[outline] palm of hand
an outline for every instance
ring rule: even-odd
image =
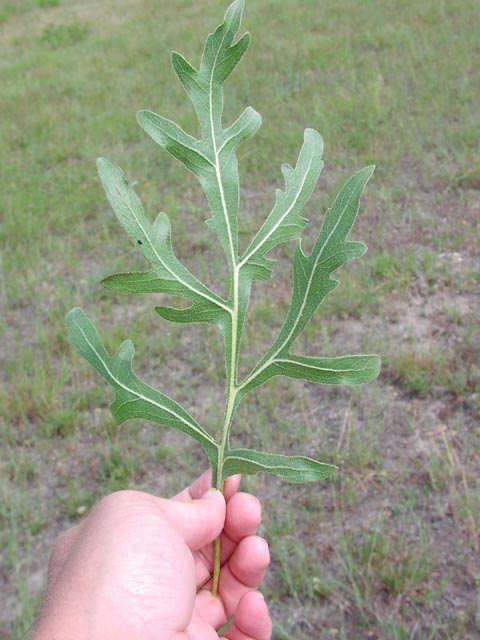
[[[211,480],[208,472],[189,488],[171,500],[160,499],[146,493],[131,491],[118,492],[103,499],[83,522],[65,532],[56,543],[50,562],[47,591],[34,640],[40,640],[68,630],[67,637],[96,639],[111,637],[121,640],[218,640],[217,630],[235,615],[235,620],[223,637],[229,640],[269,640],[271,624],[263,597],[256,590],[263,578],[269,562],[268,548],[264,540],[255,535],[261,519],[260,505],[253,495],[238,493],[239,477],[230,477],[225,486],[225,501],[217,491],[205,501],[199,499],[209,488]],[[213,565],[214,540],[221,533],[222,561],[218,597],[213,597],[209,589]]]

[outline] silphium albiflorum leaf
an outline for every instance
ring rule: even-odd
[[[282,328],[272,346],[242,384],[240,390],[242,395],[273,376],[281,374],[310,381],[331,384],[357,384],[371,381],[378,376],[380,365],[378,355],[347,356],[336,358],[318,358],[294,356],[290,354],[290,347],[306,325],[325,296],[340,283],[330,275],[343,264],[365,253],[366,247],[363,243],[346,240],[358,212],[360,199],[366,184],[375,167],[367,167],[353,175],[344,185],[331,208],[327,213],[317,240],[310,256],[305,256],[300,244],[297,249],[294,260],[294,280],[291,304]]]
[[[300,152],[295,169],[286,163],[281,167],[285,182],[285,190],[276,189],[276,202],[271,212],[243,255],[239,267],[250,274],[252,278],[265,279],[270,277],[273,265],[273,260],[265,258],[265,254],[282,242],[300,237],[307,220],[299,214],[312,193],[324,164],[322,160],[323,140],[319,133],[312,129],[306,129],[304,135],[304,143]]]
[[[198,118],[203,138],[199,140],[187,134],[176,124],[150,111],[141,111],[136,115],[140,126],[158,143],[195,174],[202,186],[213,214],[208,223],[216,233],[225,251],[231,267],[237,262],[239,185],[236,149],[240,143],[255,134],[261,123],[261,116],[249,106],[230,127],[224,129],[222,125],[223,101],[223,84],[246,52],[250,39],[249,34],[245,34],[233,45],[233,40],[240,25],[244,4],[243,0],[236,0],[226,12],[224,22],[207,38],[199,71],[195,68],[178,53],[172,53],[172,64],[183,87],[193,103]]]
[[[120,223],[151,266],[148,271],[110,276],[103,281],[105,288],[128,293],[149,293],[174,295],[190,301],[188,308],[155,307],[164,320],[183,323],[208,322],[219,326],[225,346],[226,396],[223,422],[215,438],[174,400],[140,380],[131,367],[135,348],[126,340],[113,357],[108,354],[91,322],[79,308],[66,315],[70,342],[115,390],[116,399],[110,408],[119,423],[134,418],[143,418],[178,429],[190,435],[203,446],[213,469],[216,487],[222,488],[224,479],[235,473],[270,473],[290,482],[304,482],[326,478],[336,467],[305,457],[230,448],[230,433],[237,408],[244,395],[273,376],[282,375],[318,383],[355,385],[373,380],[379,373],[379,360],[377,355],[346,355],[335,357],[308,356],[291,353],[294,343],[326,295],[339,284],[331,275],[342,265],[366,252],[365,244],[348,239],[358,211],[361,196],[374,167],[364,168],[348,179],[325,217],[311,254],[304,254],[300,241],[307,220],[302,212],[314,189],[322,169],[323,140],[316,130],[306,129],[295,166],[282,165],[284,187],[276,191],[274,206],[242,255],[238,254],[239,179],[236,153],[240,144],[255,134],[261,123],[261,116],[248,106],[231,125],[223,127],[224,84],[247,50],[250,39],[248,33],[235,40],[243,14],[244,0],[235,0],[227,10],[223,23],[207,37],[200,65],[197,69],[179,53],[172,53],[172,65],[195,110],[201,131],[198,138],[185,131],[176,123],[151,111],[140,111],[136,119],[148,135],[196,176],[204,190],[211,213],[205,215],[227,256],[226,273],[228,296],[224,299],[203,283],[176,257],[172,246],[170,221],[165,213],[160,213],[154,222],[148,220],[139,198],[120,169],[104,158],[98,161],[99,174],[108,199]],[[271,253],[280,243],[298,241],[293,267],[292,300],[284,322],[276,338],[244,380],[238,381],[238,367],[242,337],[253,281],[272,277],[274,261]]]
[[[122,343],[114,357],[108,354],[94,326],[84,312],[79,308],[74,308],[66,315],[66,324],[69,331],[68,338],[78,351],[116,391],[116,400],[109,406],[117,423],[120,424],[133,418],[144,418],[160,424],[170,426],[186,433],[199,442],[204,447],[210,460],[215,463],[216,444],[211,435],[203,429],[193,417],[172,399],[156,390],[138,378],[132,367],[132,362],[135,352],[132,342],[128,339]]]
[[[285,481],[293,483],[301,483],[314,481],[329,477],[338,467],[317,461],[304,456],[289,456],[267,453],[246,449],[231,449],[226,456],[223,469],[224,478],[238,473],[251,475],[259,473],[267,473],[278,476]]]
[[[149,272],[121,274],[108,277],[102,283],[106,288],[131,293],[159,292],[171,294],[190,299],[194,304],[186,309],[172,309],[161,307],[156,309],[163,317],[182,322],[212,322],[221,325],[230,313],[224,301],[196,278],[174,255],[171,243],[171,228],[168,216],[164,213],[159,214],[152,226],[147,219],[138,196],[128,183],[122,171],[105,158],[100,158],[97,162],[98,171],[108,199],[119,221],[132,240],[151,264],[152,268]]]

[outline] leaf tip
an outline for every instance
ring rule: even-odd
[[[241,36],[242,37],[238,40],[243,42],[246,50],[249,47],[251,39],[251,35],[249,31],[247,31]]]
[[[305,142],[309,142],[310,141],[317,144],[321,146],[321,147],[323,151],[323,138],[321,134],[316,130],[312,128],[306,128],[304,132],[304,138]]]
[[[381,359],[379,355],[377,354],[371,354],[372,363],[371,372],[371,378],[369,378],[369,382],[374,380],[379,376],[381,368]]]
[[[243,11],[245,4],[245,0],[234,0],[231,4],[227,9],[227,14],[229,11],[236,12],[240,10]]]
[[[106,289],[109,290],[114,290],[112,284],[112,279],[115,277],[111,275],[102,279],[99,283],[102,286]]]
[[[339,470],[339,467],[336,465],[330,464],[324,466],[329,467],[325,469],[325,474],[324,478],[328,478],[330,477]]]
[[[197,69],[180,53],[174,50],[173,50],[170,55],[171,64],[175,72],[181,81],[182,82],[181,76],[186,73],[188,75],[197,74]]]
[[[151,113],[147,110],[143,109],[144,110],[139,110],[136,114],[136,119],[138,124],[143,128],[145,123],[148,121],[148,114]]]
[[[97,170],[101,180],[104,187],[107,192],[107,187],[108,183],[112,180],[122,180],[126,181],[125,175],[121,169],[107,158],[105,157],[99,157],[96,161]]]
[[[70,312],[69,310],[65,316],[65,321],[68,327],[72,326],[75,320],[85,315],[83,311],[80,307],[75,307],[70,310]]]
[[[245,4],[244,0],[234,0],[227,9],[224,16],[224,24],[226,28],[230,30],[233,26],[235,33],[239,27],[241,22]]]
[[[367,182],[373,174],[376,168],[376,165],[372,164],[365,167],[362,171],[366,174],[367,178]]]
[[[110,163],[108,159],[105,157],[98,157],[96,160],[96,165],[98,169],[99,169],[104,166],[106,166]]]
[[[129,339],[122,341],[119,347],[117,352],[114,357],[114,359],[117,358],[131,362],[135,354],[135,348],[133,342]]]

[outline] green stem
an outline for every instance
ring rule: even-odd
[[[219,581],[221,565],[221,545],[220,536],[214,540],[214,561],[213,565],[212,594],[215,598],[218,594]],[[218,490],[224,493],[224,482],[222,482],[223,470],[223,456],[219,453],[219,457],[217,461],[216,477],[212,477],[212,485]]]
[[[229,442],[229,432],[236,406],[236,399],[238,388],[236,383],[237,373],[237,352],[238,346],[237,333],[239,296],[238,292],[239,276],[239,271],[236,265],[233,269],[232,286],[232,291],[233,305],[231,317],[232,319],[230,361],[227,365],[228,371],[227,379],[228,383],[224,421],[221,440],[218,453],[216,477],[213,481],[217,489],[224,492],[223,469],[225,454],[228,450]],[[212,594],[215,598],[218,594],[218,590],[221,564],[221,543],[220,537],[215,540],[214,547],[214,562],[213,571]]]
[[[219,588],[219,583],[221,564],[221,541],[219,536],[214,543],[214,565],[213,570],[212,593],[212,597],[217,597]]]
[[[218,592],[219,583],[221,560],[221,547],[220,536],[215,540],[214,547],[214,569],[212,589],[212,596],[217,598]]]
[[[225,421],[219,451],[216,476],[212,481],[218,490],[224,492],[223,469],[225,453],[228,447],[228,443],[229,433],[235,405],[235,401],[237,392],[236,385],[230,380],[228,395],[226,403]],[[214,547],[214,562],[213,571],[212,594],[215,598],[218,594],[218,590],[221,564],[221,545],[220,536],[215,540]]]

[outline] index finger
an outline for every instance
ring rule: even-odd
[[[208,489],[212,487],[212,472],[211,467],[198,478],[188,487],[172,498],[173,500],[182,501],[189,501],[199,499],[205,494]],[[225,479],[223,491],[225,501],[228,502],[233,495],[238,491],[240,485],[241,477],[240,475],[235,475]]]

